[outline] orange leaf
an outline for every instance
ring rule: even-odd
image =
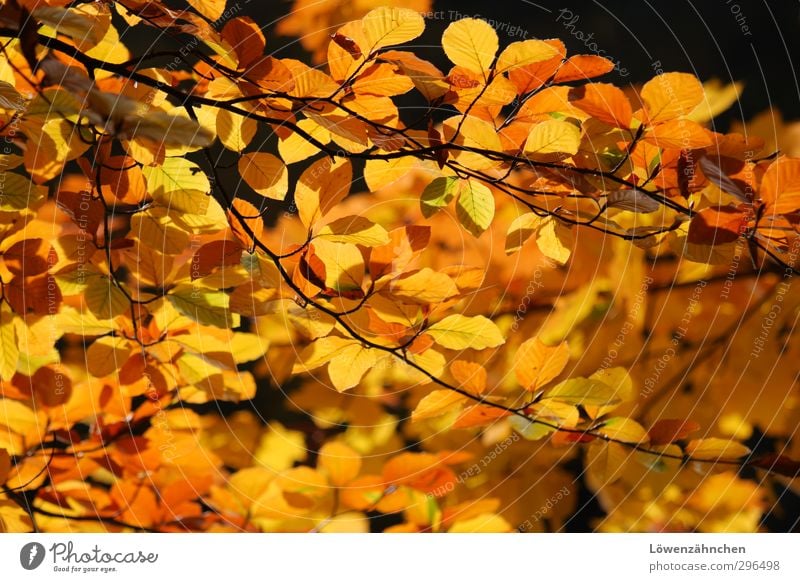
[[[547,60],[533,63],[509,71],[509,78],[516,88],[519,95],[526,94],[539,88],[555,74],[566,55],[566,49],[562,41],[558,39],[549,39],[544,42],[554,47],[557,51],[557,55]]]
[[[260,27],[250,17],[238,17],[230,20],[226,23],[221,32],[222,38],[228,42],[233,48],[236,53],[238,60],[239,68],[245,68],[250,64],[261,57],[265,48],[265,39]]]
[[[263,240],[264,223],[259,211],[255,206],[245,200],[237,197],[232,204],[232,208],[226,211],[233,232],[244,248],[248,250],[254,248],[255,244],[254,240]]]
[[[191,275],[192,280],[208,275],[216,268],[221,267],[238,265],[240,263],[243,249],[241,245],[236,241],[224,240],[216,240],[208,243],[200,247],[192,258]]]
[[[453,424],[453,428],[469,428],[483,426],[493,423],[500,419],[511,415],[511,413],[505,410],[487,405],[480,404],[468,408],[463,412]]]
[[[401,453],[384,464],[383,477],[387,482],[410,487],[426,493],[433,493],[437,496],[450,490],[457,477],[452,470],[444,466],[442,462],[437,456],[426,453]]]
[[[632,109],[628,99],[622,90],[611,84],[592,83],[571,90],[569,96],[570,101],[574,105],[593,117],[610,125],[625,128],[630,128],[632,117]]]
[[[700,424],[689,420],[671,419],[663,419],[658,421],[652,426],[648,432],[650,439],[651,445],[660,445],[669,444],[678,440],[685,439],[687,436],[700,429]]]
[[[486,390],[487,374],[485,368],[478,363],[461,360],[455,360],[450,366],[451,373],[458,382],[460,387],[475,394],[481,394]]]
[[[553,82],[562,83],[579,80],[585,80],[600,76],[608,73],[614,69],[614,63],[608,59],[595,55],[573,55],[560,67]]]
[[[742,210],[728,206],[716,206],[704,209],[697,213],[690,223],[687,240],[691,243],[708,245],[729,243],[737,240],[741,235],[749,217]]]
[[[689,149],[706,147],[712,145],[713,141],[710,132],[697,123],[686,119],[667,121],[654,126],[644,136],[645,140],[661,148]]]
[[[761,199],[767,206],[767,213],[772,214],[785,214],[793,212],[800,208],[800,158],[791,158],[783,156],[774,161],[767,169],[762,179],[760,191]]]
[[[519,346],[514,358],[514,372],[518,381],[525,389],[535,392],[553,380],[562,372],[569,360],[570,354],[566,341],[554,347],[547,346],[539,338],[532,338]]]

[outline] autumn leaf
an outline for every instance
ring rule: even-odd
[[[498,327],[490,320],[483,316],[468,317],[460,314],[453,314],[430,326],[426,331],[434,340],[438,344],[446,348],[456,350],[473,349],[480,350],[499,346],[505,341]]]
[[[474,236],[479,237],[491,224],[495,211],[495,204],[493,195],[490,189],[482,183],[472,180],[468,180],[460,184],[458,197],[456,203],[457,216],[462,226]]]
[[[580,145],[580,129],[570,122],[552,119],[554,120],[545,121],[534,126],[525,143],[524,150],[526,154],[537,155],[559,153],[573,155],[577,153]]]
[[[551,347],[546,345],[538,338],[532,338],[522,343],[515,354],[513,367],[517,380],[525,389],[535,392],[553,380],[562,372],[569,360],[570,355],[566,342],[563,342],[557,346]]]
[[[688,443],[685,449],[690,458],[696,460],[718,460],[722,461],[738,459],[750,454],[750,449],[743,445],[734,441],[718,438],[694,439]]]
[[[269,198],[277,200],[283,200],[288,190],[288,172],[282,161],[273,155],[266,153],[248,153],[239,158],[238,167],[240,174],[246,183],[258,193]]]
[[[465,18],[449,24],[442,37],[442,46],[449,59],[455,64],[466,68],[481,75],[486,82],[489,77],[489,71],[495,58],[499,45],[498,37],[494,29],[485,21],[472,18]]]
[[[641,96],[644,103],[647,123],[659,123],[675,119],[690,114],[703,99],[704,94],[702,85],[696,77],[690,74],[673,72],[659,75],[647,82],[641,90]]]

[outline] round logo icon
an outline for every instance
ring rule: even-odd
[[[37,542],[30,542],[23,546],[20,552],[20,562],[23,568],[27,570],[33,570],[41,565],[45,557],[45,549],[43,545]]]

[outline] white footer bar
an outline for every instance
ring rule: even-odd
[[[0,580],[14,582],[49,580],[99,580],[141,582],[147,580],[182,580],[178,576],[187,582],[252,580],[350,582],[423,582],[441,580],[464,582],[500,580],[613,581],[732,580],[768,582],[800,581],[800,537],[790,534],[486,534],[395,535],[387,534],[323,534],[319,535],[281,534],[0,534]]]

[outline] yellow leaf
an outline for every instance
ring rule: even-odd
[[[121,368],[127,361],[132,353],[132,349],[129,341],[122,338],[109,336],[99,338],[93,342],[86,352],[87,368],[90,373],[96,377],[103,377],[113,373]]]
[[[358,344],[357,340],[335,336],[327,336],[319,339],[313,342],[303,350],[293,368],[292,373],[295,374],[311,371],[331,361],[334,357],[342,352],[347,347]]]
[[[584,378],[572,378],[562,382],[546,392],[544,396],[545,399],[553,399],[565,403],[575,405],[584,405],[605,406],[620,402],[615,389],[600,381]]]
[[[704,97],[703,86],[695,76],[687,73],[671,72],[659,75],[647,82],[642,89],[641,96],[644,103],[648,123],[659,123],[689,114],[700,104]]]
[[[736,460],[750,454],[749,448],[735,441],[718,438],[708,438],[706,439],[696,439],[689,442],[685,449],[686,453],[693,459],[702,460]]]
[[[328,373],[333,385],[339,392],[343,392],[357,385],[365,373],[381,361],[391,356],[384,352],[373,348],[365,347],[358,343],[354,343],[347,346],[338,354],[331,359],[328,368]]]
[[[570,354],[566,341],[552,347],[546,345],[538,338],[532,338],[520,345],[515,355],[514,362],[514,371],[519,384],[530,391],[536,391],[554,379],[562,372],[569,360]]]
[[[621,367],[614,367],[598,370],[588,378],[600,381],[614,389],[616,394],[622,402],[631,402],[637,396],[634,390],[633,382],[627,370]],[[597,418],[607,413],[616,408],[616,405],[605,407],[593,407],[589,406],[585,407],[587,415],[592,418]]]
[[[473,116],[463,117],[459,115],[447,119],[443,124],[443,136],[446,141],[452,142],[461,147],[490,152],[502,151],[503,147],[497,131],[493,125],[483,120]],[[473,170],[481,170],[497,166],[498,162],[477,151],[456,150],[452,152],[452,157],[462,165]]]
[[[304,225],[309,228],[316,222],[328,211],[345,197],[349,192],[352,180],[352,168],[349,160],[342,158],[337,158],[332,161],[328,158],[322,158],[314,163],[303,172],[297,184],[295,192],[295,203],[298,209],[299,216]]]
[[[494,197],[490,189],[482,183],[475,180],[469,179],[461,183],[456,204],[457,217],[464,228],[477,238],[489,227],[494,217],[495,209]]]
[[[559,49],[555,46],[544,41],[532,39],[514,42],[507,46],[499,55],[495,69],[497,74],[532,64],[550,59],[560,54]]]
[[[208,210],[209,200],[210,184],[205,174],[197,165],[182,157],[171,157],[165,159],[162,165],[154,166],[145,166],[142,170],[147,182],[148,191],[156,201],[168,209],[193,214],[203,214]]]
[[[319,147],[310,142],[307,138],[295,131],[291,131],[288,136],[279,140],[278,149],[281,158],[288,164],[304,160],[319,152]],[[330,132],[326,129],[310,119],[302,119],[296,125],[310,137],[323,145],[330,143],[331,137]]]
[[[524,148],[525,153],[537,155],[560,153],[572,155],[576,154],[580,148],[581,134],[580,129],[570,122],[552,119],[534,125],[532,130],[527,139]]]
[[[327,287],[338,292],[361,290],[365,274],[365,266],[363,256],[357,247],[353,244],[332,242],[323,238],[317,238],[312,244],[314,254],[325,264],[325,283]]]
[[[363,33],[367,43],[363,48],[368,53],[384,47],[405,43],[416,38],[421,35],[425,28],[425,23],[421,14],[414,10],[403,8],[380,7],[369,12],[362,20]]]
[[[125,313],[130,307],[130,303],[123,291],[106,276],[97,276],[88,287],[84,294],[84,298],[89,309],[99,318],[110,319]]]
[[[494,322],[483,316],[468,317],[460,314],[453,314],[430,326],[426,331],[442,347],[455,350],[473,349],[480,350],[499,346],[505,342],[501,332]]]
[[[19,347],[15,326],[15,317],[7,303],[3,302],[0,306],[0,351],[0,379],[4,381],[10,381],[16,370],[19,357]]]
[[[317,236],[324,238],[332,242],[356,244],[371,247],[387,244],[390,239],[387,231],[381,226],[363,217],[357,216],[347,216],[336,220],[321,228]]]
[[[567,262],[571,254],[571,250],[565,243],[564,239],[570,235],[570,231],[565,227],[555,218],[551,218],[545,222],[539,230],[536,241],[541,252],[546,256],[556,262],[563,265]]]
[[[406,175],[417,165],[417,160],[412,156],[405,156],[388,160],[369,160],[365,163],[364,176],[367,186],[371,192],[375,192],[386,186],[390,185]]]
[[[432,304],[441,302],[458,294],[458,288],[452,279],[446,275],[426,267],[420,270],[393,280],[390,286],[390,290],[392,295],[408,303]]]
[[[329,442],[320,447],[317,466],[326,472],[331,483],[338,487],[344,486],[357,477],[362,464],[361,457],[358,453],[348,446],[342,443],[336,442]]]
[[[69,37],[77,43],[84,51],[100,42],[105,34],[105,29],[95,15],[83,13],[80,9],[70,9],[54,6],[45,6],[35,10],[33,14],[37,20],[61,34]],[[106,19],[110,20],[110,16],[106,14]]]
[[[489,71],[499,46],[498,36],[492,26],[482,20],[471,18],[464,18],[449,25],[442,36],[442,45],[447,56],[454,64],[464,67],[475,73],[481,74],[486,82],[489,78]]]
[[[649,438],[646,430],[638,423],[629,418],[619,417],[615,417],[604,421],[603,425],[596,430],[596,432],[616,441],[633,444],[643,444],[649,442]]]
[[[3,191],[0,197],[0,211],[10,212],[22,210],[28,208],[35,208],[46,197],[47,187],[35,185],[29,180],[21,175],[5,171],[3,173]]]
[[[505,249],[506,254],[510,255],[518,252],[526,241],[541,228],[543,222],[542,218],[533,213],[529,212],[521,215],[514,219],[507,231]]]
[[[417,421],[429,418],[434,418],[454,410],[462,404],[467,401],[466,397],[454,391],[445,389],[435,390],[425,396],[417,405],[412,414],[412,421]]]
[[[269,198],[282,201],[285,197],[288,190],[288,172],[284,163],[272,154],[255,152],[242,155],[237,163],[240,175],[249,186],[258,193]]]
[[[190,5],[202,15],[213,21],[219,20],[225,10],[226,2],[228,0],[187,0]]]
[[[165,207],[155,207],[133,215],[131,219],[131,236],[135,237],[143,244],[159,251],[166,255],[178,255],[185,251],[189,243],[191,234],[175,222]]]
[[[183,283],[173,288],[168,295],[168,299],[177,310],[184,315],[206,325],[210,325],[222,328],[229,328],[238,326],[239,316],[229,311],[229,296],[221,291],[199,288],[193,285]]]
[[[256,120],[239,114],[223,110],[216,110],[212,109],[211,113],[215,118],[217,135],[224,146],[228,149],[235,152],[241,152],[249,145],[257,132],[258,126]]]
[[[556,428],[540,422],[535,422],[520,416],[512,416],[509,420],[511,427],[524,438],[531,441],[539,440],[556,431]],[[578,411],[573,406],[572,409]]]
[[[145,138],[159,144],[179,148],[195,149],[207,146],[213,141],[213,134],[193,120],[181,115],[175,115],[162,111],[150,111],[142,115],[133,115],[125,116],[122,124],[127,128],[119,137],[136,138]],[[223,130],[230,139],[220,136],[229,148],[238,151],[236,144],[239,137],[235,137],[233,124],[238,122],[229,119],[227,127],[223,126]],[[246,131],[239,126],[236,131]],[[253,131],[251,122],[249,132]]]
[[[687,116],[687,118],[698,123],[705,123],[713,119],[731,107],[738,101],[744,87],[744,82],[736,82],[724,85],[717,79],[713,79],[703,84],[704,94],[705,98]]]

